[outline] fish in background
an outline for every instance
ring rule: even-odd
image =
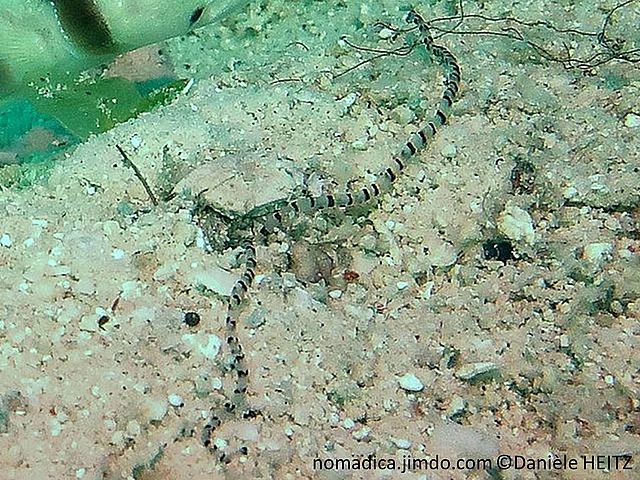
[[[94,67],[109,64],[117,55],[176,36],[188,33],[195,28],[214,22],[232,14],[247,4],[248,0],[0,0],[0,104],[17,97],[27,98],[39,112],[55,117],[71,132],[83,139],[94,133],[102,131],[135,115],[137,104],[144,103],[144,98],[134,82],[121,78],[86,78],[80,82],[80,74]]]

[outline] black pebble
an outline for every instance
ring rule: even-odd
[[[194,327],[198,325],[200,322],[200,317],[198,313],[194,312],[186,312],[184,316],[184,323],[190,327]]]
[[[504,262],[515,259],[513,252],[513,247],[508,240],[500,239],[491,239],[493,240],[488,240],[483,243],[483,251],[485,259],[490,260],[498,260]]]

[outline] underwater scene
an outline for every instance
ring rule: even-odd
[[[640,0],[533,0],[525,3],[500,0],[154,0],[0,0],[0,480],[306,479],[525,480],[639,479],[640,473]]]

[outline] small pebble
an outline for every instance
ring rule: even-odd
[[[352,419],[348,418],[345,418],[342,423],[343,423],[344,428],[349,429],[351,429],[355,427],[355,423]]]
[[[601,242],[597,242],[589,244],[584,247],[582,257],[588,261],[596,264],[601,263],[609,257],[613,253],[614,247],[613,243]]]
[[[469,364],[462,366],[456,373],[457,377],[463,380],[471,380],[480,375],[486,373],[497,371],[498,367],[495,363],[491,362],[476,362],[478,363]]]
[[[124,258],[125,254],[124,250],[117,248],[113,250],[111,254],[112,258],[119,260]]]
[[[341,290],[331,290],[328,294],[331,298],[336,299],[342,298],[341,297],[343,293]]]
[[[356,440],[360,441],[364,440],[369,436],[371,432],[370,428],[365,426],[358,430],[353,432],[352,435]]]
[[[521,208],[509,202],[499,216],[498,221],[498,230],[510,239],[517,242],[524,240],[527,244],[533,245],[535,238],[535,232],[533,224],[533,220],[529,213]]]
[[[175,407],[183,407],[184,403],[183,398],[179,395],[175,394],[171,394],[167,397],[170,404],[171,405]]]
[[[294,288],[297,283],[296,275],[290,272],[284,272],[282,276],[282,280],[284,288]]]
[[[222,380],[218,377],[216,377],[211,380],[211,385],[214,390],[221,390],[223,385]]]
[[[634,113],[630,113],[625,116],[625,118],[624,122],[625,126],[632,128],[640,127],[640,115],[638,115]]]
[[[571,186],[565,188],[562,192],[563,197],[566,199],[571,199],[577,196],[578,195],[578,191],[575,187]]]
[[[354,150],[363,151],[367,149],[367,140],[369,140],[365,137],[352,141],[351,146]]]
[[[391,437],[391,441],[397,448],[405,450],[409,450],[412,444],[410,440],[406,439],[396,438]]]
[[[139,135],[135,134],[131,137],[130,143],[131,141],[131,145],[136,149],[139,148],[142,142],[142,141]]]
[[[398,379],[401,388],[407,391],[414,392],[418,392],[423,390],[424,386],[422,382],[413,374],[407,373]]]
[[[194,312],[186,312],[184,316],[184,320],[183,320],[186,325],[190,327],[194,327],[198,325],[200,322],[200,317],[198,313]]]
[[[6,233],[5,233],[1,236],[0,237],[0,245],[1,245],[8,248],[11,247],[13,242],[12,241],[11,237]]]
[[[460,396],[456,396],[451,402],[448,412],[449,417],[453,417],[465,411],[467,406],[467,402]]]
[[[456,156],[457,152],[456,146],[453,144],[448,144],[443,147],[441,151],[441,155],[446,158],[453,158]]]
[[[132,420],[127,423],[126,427],[126,431],[131,437],[135,437],[141,434],[141,427],[139,423],[135,420]]]
[[[394,31],[388,28],[384,27],[385,28],[382,28],[378,34],[378,36],[382,39],[387,39],[391,38],[394,34]]]
[[[404,290],[409,287],[409,283],[405,281],[398,281],[396,284],[398,290]]]

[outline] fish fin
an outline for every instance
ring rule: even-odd
[[[133,82],[117,77],[99,80],[94,83],[82,83],[74,85],[69,85],[64,89],[52,93],[45,96],[33,93],[29,98],[38,111],[52,116],[59,120],[68,130],[83,140],[88,138],[92,134],[101,133],[135,116],[138,112],[143,99]]]
[[[62,30],[50,2],[12,2],[16,5],[0,7],[0,61],[3,66],[3,79],[9,78],[6,72],[10,72],[10,80],[15,84],[20,85],[27,80],[43,76],[61,69],[65,69],[81,60],[82,55],[71,43]]]

